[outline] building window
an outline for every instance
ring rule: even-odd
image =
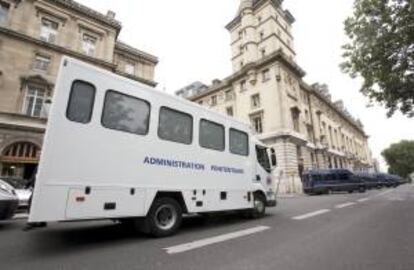
[[[189,114],[172,109],[165,107],[161,107],[159,114],[159,118],[158,135],[161,139],[174,142],[185,144],[191,144],[193,136],[193,117]]]
[[[262,48],[261,53],[262,58],[266,56],[266,51],[267,50],[263,49]]]
[[[246,81],[244,80],[240,82],[240,91],[244,91],[247,90],[246,85]]]
[[[2,2],[0,2],[0,25],[3,25],[7,23],[8,17],[8,13],[10,8],[9,4]]]
[[[260,32],[259,36],[260,34],[260,40],[263,40],[264,38],[264,32]]]
[[[33,69],[41,71],[47,71],[49,67],[51,59],[50,58],[50,57],[37,54],[35,57],[35,59],[33,65]]]
[[[203,100],[201,100],[197,103],[200,105],[203,105]]]
[[[71,121],[85,124],[90,122],[92,114],[94,103],[96,89],[93,85],[82,81],[75,81],[72,85],[68,104],[67,108],[66,113],[67,118]]]
[[[315,143],[315,138],[313,130],[313,127],[311,125],[307,125],[308,140],[312,143]]]
[[[225,100],[228,101],[234,100],[233,99],[233,94],[232,90],[229,90],[225,91]]]
[[[145,100],[130,96],[112,90],[108,90],[105,96],[104,107],[102,115],[102,125],[107,128],[139,135],[144,135],[148,134],[150,114],[150,104]]]
[[[244,64],[244,62],[242,60],[240,63],[240,68],[243,68]]]
[[[300,132],[300,111],[296,108],[295,108],[291,110],[291,114],[293,125],[294,131],[299,132]]]
[[[233,107],[227,107],[226,110],[226,114],[229,116],[233,116],[234,114]]]
[[[249,138],[247,133],[246,133],[232,128],[230,129],[229,138],[229,146],[230,152],[237,155],[248,156],[249,154]]]
[[[217,96],[215,95],[214,94],[211,98],[211,106],[216,106],[217,104]]]
[[[125,71],[127,74],[134,75],[135,73],[135,65],[132,63],[126,63],[125,66]]]
[[[239,38],[240,40],[243,36],[243,32],[241,31],[238,32]]]
[[[42,18],[41,23],[41,30],[40,39],[47,42],[52,43],[56,43],[57,33],[59,25],[58,23],[48,19],[44,18]]]
[[[257,134],[261,134],[263,131],[263,122],[262,115],[256,115],[251,117],[251,122],[254,129]]]
[[[40,117],[43,106],[46,99],[46,90],[40,87],[29,85],[27,88],[26,96],[24,100],[23,113],[26,115],[34,117]]]
[[[87,34],[83,34],[82,41],[82,49],[85,54],[89,56],[95,56],[97,40],[97,38]]]
[[[243,46],[240,45],[239,48],[239,53],[242,54],[243,54]]]
[[[251,98],[251,105],[252,109],[255,109],[260,107],[261,106],[260,95],[258,94],[254,94],[256,95],[252,95]]]
[[[219,151],[223,151],[225,148],[225,131],[224,126],[221,125],[217,123],[202,119],[200,122],[200,126],[199,133],[200,131],[199,139],[199,143],[201,147],[205,148]]]
[[[270,71],[271,70],[267,69],[263,71],[262,72],[262,81],[265,82],[269,80],[270,80]]]

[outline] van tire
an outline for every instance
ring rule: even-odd
[[[260,193],[255,193],[253,198],[254,206],[249,212],[249,217],[254,219],[258,219],[263,217],[265,216],[266,208],[266,200],[265,196]]]
[[[182,209],[179,203],[174,199],[167,197],[161,197],[155,199],[145,219],[145,231],[151,235],[155,237],[165,237],[170,236],[176,233],[180,226],[182,221]]]

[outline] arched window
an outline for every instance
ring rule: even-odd
[[[4,162],[30,162],[37,162],[39,158],[40,154],[40,148],[36,145],[30,142],[18,142],[13,144],[12,144],[5,149],[2,154],[1,159]]]

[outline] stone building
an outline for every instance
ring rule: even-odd
[[[76,58],[153,87],[155,87],[154,76],[154,70],[158,61],[156,57],[132,47],[118,40],[118,36],[122,27],[119,21],[115,20],[115,13],[110,11],[105,15],[78,3],[72,0],[0,0],[0,175],[23,178],[30,178],[39,158],[46,121],[46,111],[51,99],[61,57],[65,55]]]
[[[316,168],[348,168],[352,170],[369,170],[372,166],[371,153],[368,146],[368,138],[360,121],[355,119],[347,112],[342,101],[332,101],[328,87],[322,84],[308,85],[303,79],[305,73],[295,60],[294,40],[291,27],[295,20],[291,13],[282,7],[282,0],[242,0],[236,16],[226,27],[231,36],[233,74],[221,80],[214,80],[211,86],[201,92],[187,98],[215,110],[251,123],[252,127],[260,140],[276,150],[278,161],[278,168],[275,172],[276,179],[280,179],[280,192],[301,192],[301,173],[305,170]]]

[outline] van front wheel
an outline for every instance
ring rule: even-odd
[[[254,208],[251,210],[250,214],[251,218],[255,218],[256,219],[261,218],[265,216],[266,206],[266,197],[261,194],[256,193],[255,195],[254,193]]]
[[[171,198],[164,197],[162,198],[158,198],[154,201],[152,206],[146,218],[146,224],[151,235],[158,237],[164,237],[172,235],[176,233],[181,224],[182,218],[182,211],[181,207],[177,201]]]

